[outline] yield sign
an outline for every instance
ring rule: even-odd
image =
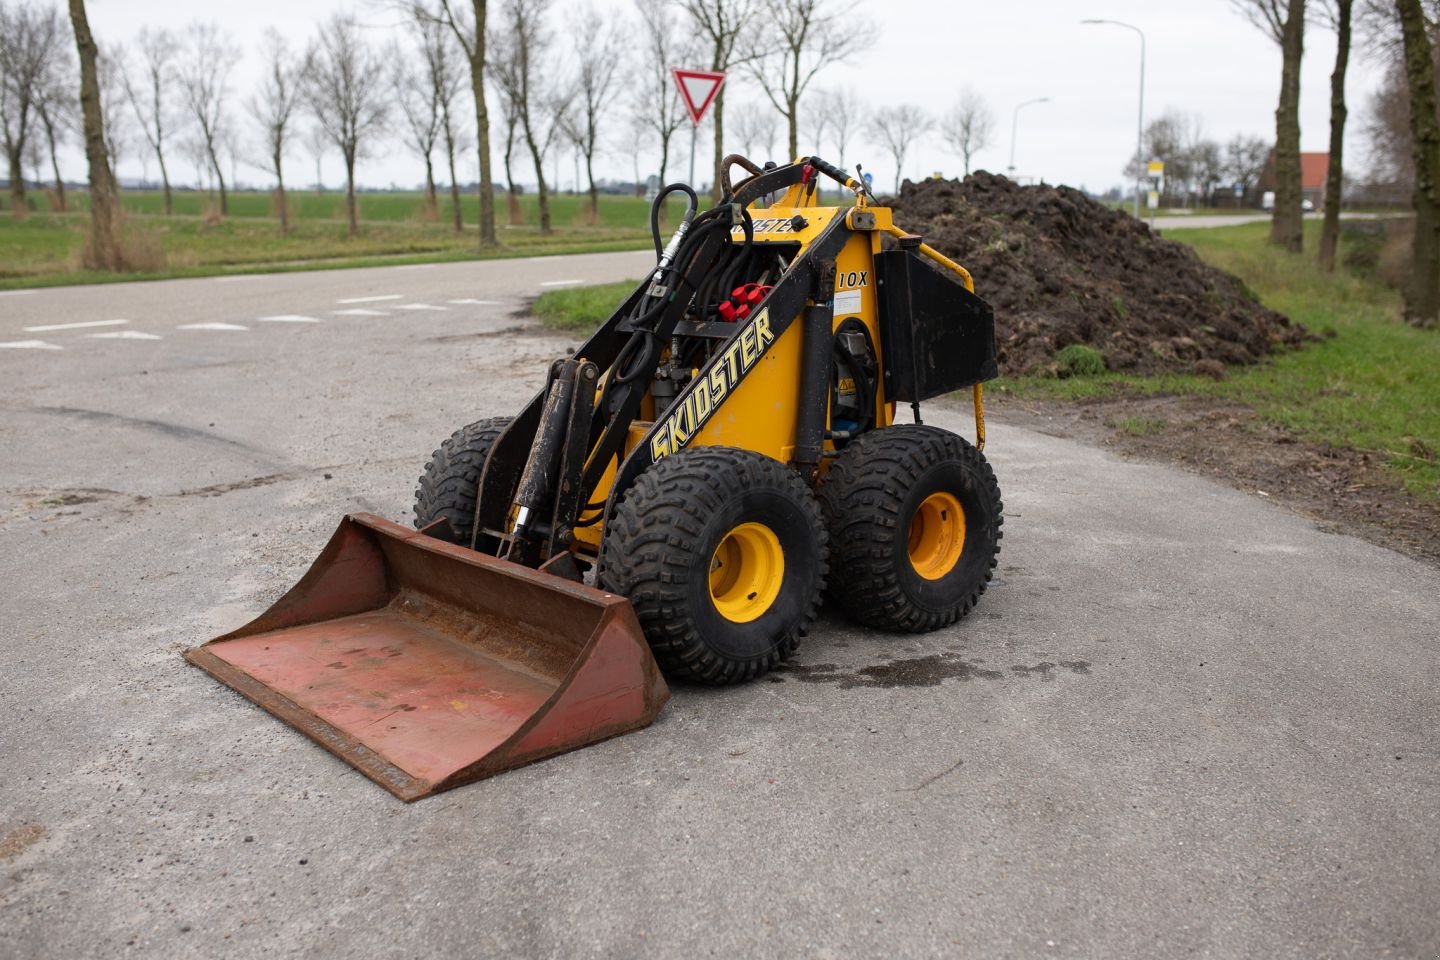
[[[698,126],[724,83],[726,77],[725,73],[672,68],[672,74],[694,125]]]

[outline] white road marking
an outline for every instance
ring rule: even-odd
[[[22,329],[27,332],[43,332],[124,325],[128,324],[129,320],[119,319],[105,320],[31,326],[27,326]]]
[[[159,340],[164,338],[155,334],[131,330],[124,330],[87,334],[89,338],[108,339],[149,340]]]
[[[23,349],[34,349],[59,350],[63,349],[61,346],[40,340],[24,340],[18,341],[0,342],[0,348]]]
[[[450,304],[455,305],[498,305],[499,301],[470,298],[454,299],[446,301]]]
[[[386,311],[363,308],[352,308],[350,309],[330,311],[332,314],[343,316],[390,316]]]
[[[410,303],[408,304],[399,304],[395,305],[395,309],[410,311],[444,311],[448,309],[447,307],[420,303]]]
[[[243,275],[234,275],[218,276],[211,278],[216,282],[230,282],[256,280],[262,276],[253,274]]]
[[[208,322],[183,325],[178,326],[177,329],[184,330],[212,330],[235,331],[246,331],[250,328],[242,325],[216,322]]]
[[[24,289],[22,290],[0,291],[0,297],[23,296],[32,295],[37,291],[30,289]]]
[[[394,295],[380,295],[340,299],[336,302],[343,304],[350,304],[376,302],[402,299],[403,295],[396,294]]]
[[[422,263],[418,264],[400,265],[397,269],[408,269],[412,270],[419,269],[432,269],[437,265],[432,263]]]
[[[318,323],[323,321],[318,318],[302,315],[276,315],[259,318],[259,322],[294,323]]]
[[[583,284],[584,280],[574,279],[566,280],[545,281],[540,284],[541,287],[550,287],[573,286]]]

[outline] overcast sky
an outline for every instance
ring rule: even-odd
[[[870,41],[855,59],[828,67],[815,79],[818,87],[850,86],[873,109],[909,102],[939,114],[968,86],[982,93],[998,117],[993,143],[978,156],[976,166],[1002,171],[1009,165],[1013,108],[1027,99],[1051,98],[1021,110],[1015,147],[1017,174],[1099,190],[1121,183],[1124,164],[1135,147],[1140,39],[1121,27],[1080,25],[1083,18],[1111,18],[1140,26],[1148,38],[1144,109],[1149,119],[1172,107],[1200,116],[1207,136],[1223,142],[1239,132],[1272,138],[1281,61],[1277,46],[1233,12],[1229,0],[1007,0],[1003,2],[876,0],[860,8],[875,22]],[[181,25],[200,15],[216,21],[246,52],[231,81],[236,120],[259,66],[256,53],[262,30],[270,24],[300,43],[332,10],[356,10],[378,44],[397,31],[397,18],[382,5],[321,0],[247,0],[243,3],[197,4],[190,0],[88,0],[91,24],[100,41],[131,40],[142,25]],[[1308,31],[1302,78],[1302,150],[1327,150],[1329,78],[1335,50],[1333,35],[1315,26]],[[417,162],[395,141],[360,167],[358,178],[368,186],[411,185],[423,176]],[[1352,171],[1363,158],[1363,139],[1357,135],[1380,70],[1357,53],[1350,70],[1351,131],[1347,159]],[[634,167],[624,130],[632,102],[618,102],[609,122],[615,137],[596,174],[629,179]],[[905,176],[959,175],[961,165],[932,135],[919,144],[905,163]],[[874,170],[881,190],[891,187],[894,164],[861,124],[844,160]],[[768,109],[756,84],[741,73],[727,87],[727,127],[742,109]],[[291,161],[297,183],[313,180],[314,161],[298,145]],[[669,178],[686,176],[689,135],[680,138]],[[592,0],[598,9],[629,18],[631,0]],[[572,49],[586,38],[565,32],[562,18],[557,18],[557,51]],[[326,181],[338,183],[344,169],[333,151],[325,160]],[[139,175],[142,165],[134,152],[120,165],[123,176]],[[569,154],[558,164],[563,188],[575,178]],[[77,150],[69,161],[67,175],[80,179],[84,169]],[[194,171],[172,163],[175,180],[194,181]],[[642,155],[641,170],[653,171],[659,158],[653,150]],[[263,182],[261,171],[241,165],[241,179]],[[700,170],[708,153],[707,136],[702,132]],[[555,0],[559,11],[579,4]],[[783,126],[776,145],[783,152]]]

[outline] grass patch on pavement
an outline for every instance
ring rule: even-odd
[[[546,327],[557,330],[581,332],[592,331],[611,316],[617,308],[637,288],[638,279],[548,291],[537,297],[532,309]]]
[[[990,388],[1000,394],[1075,399],[1131,394],[1212,395],[1248,404],[1267,420],[1293,431],[1302,440],[1372,453],[1403,481],[1410,493],[1430,501],[1440,496],[1440,344],[1440,333],[1409,327],[1400,318],[1398,294],[1375,281],[1340,272],[1328,276],[1314,265],[1319,223],[1306,222],[1306,254],[1296,257],[1268,244],[1269,223],[1189,231],[1167,228],[1165,237],[1191,244],[1206,261],[1239,276],[1265,303],[1327,339],[1250,367],[1233,367],[1227,380],[1175,375],[1145,377],[1108,373],[1092,376],[1003,378]]]

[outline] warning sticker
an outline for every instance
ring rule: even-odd
[[[857,314],[861,312],[861,290],[856,288],[851,290],[837,291],[834,295],[834,315],[839,316],[847,314]]]

